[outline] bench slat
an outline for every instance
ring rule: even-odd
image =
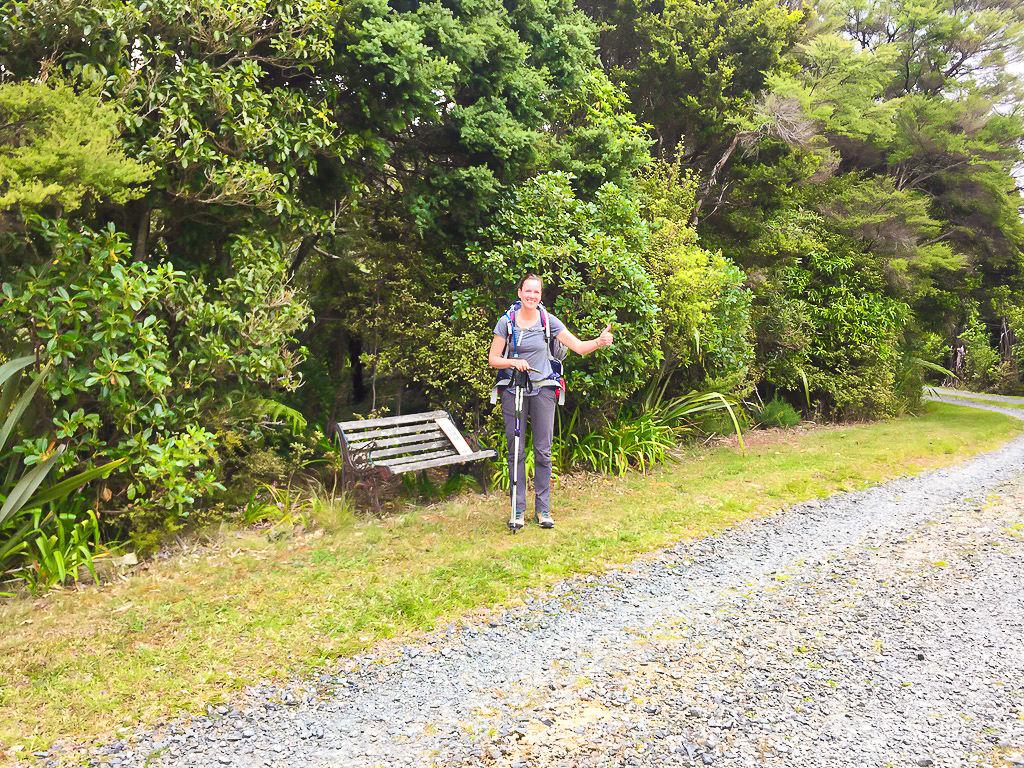
[[[420,432],[397,437],[390,437],[372,438],[365,440],[354,440],[349,442],[350,450],[365,450],[367,445],[372,443],[381,448],[394,446],[408,443],[412,443],[435,439],[441,439],[443,435],[440,430],[434,430],[430,431]]]
[[[409,426],[401,426],[388,429],[379,429],[366,432],[350,434],[346,432],[346,439],[350,445],[357,445],[361,443],[369,442],[377,438],[389,438],[393,436],[405,434],[428,433],[440,433],[440,429],[433,421]]]
[[[453,464],[467,462],[479,459],[488,458],[492,457],[496,455],[494,451],[488,450],[473,453],[467,456],[454,454],[434,459],[415,462],[407,464],[401,464],[396,467],[390,467],[391,471],[397,474]]]
[[[429,450],[437,448],[450,448],[450,442],[446,439],[433,441],[382,449],[375,449],[369,452],[369,459],[375,463],[381,463],[378,459],[383,457],[392,456],[396,456],[404,454],[415,454],[412,458],[417,458],[425,453]]]
[[[447,417],[447,413],[443,411],[434,411],[434,412],[414,414],[401,416],[349,421],[337,423],[338,427],[347,433],[350,431],[365,428],[371,428],[384,427],[426,421],[432,421],[437,418]]]
[[[437,425],[450,441],[460,455],[468,456],[473,452],[462,435],[448,417],[443,418],[439,418],[435,420]]]
[[[453,455],[458,456],[457,452],[449,445],[447,449],[423,453],[416,456],[408,456],[390,459],[386,459],[382,461],[374,461],[375,465],[387,467],[395,472],[399,471],[398,467],[410,463],[417,463],[421,461],[440,457]]]

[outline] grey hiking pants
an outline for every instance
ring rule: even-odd
[[[551,451],[556,400],[554,388],[547,387],[541,389],[536,395],[523,397],[523,411],[520,435],[520,446],[518,460],[518,476],[520,480],[517,489],[516,509],[525,510],[526,487],[525,460],[526,426],[528,421],[532,432],[535,470],[534,482],[535,494],[535,511],[539,514],[550,510]],[[512,459],[515,429],[515,404],[511,386],[501,390],[501,405],[508,447],[508,460],[510,483],[514,472]]]

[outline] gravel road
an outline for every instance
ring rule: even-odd
[[[510,766],[1024,766],[1024,437],[996,450],[955,467],[793,507],[740,525],[716,537],[678,544],[603,575],[566,581],[510,610],[436,632],[426,640],[351,659],[337,671],[288,687],[260,687],[208,716],[149,730],[96,751],[92,762],[114,766],[234,767]]]

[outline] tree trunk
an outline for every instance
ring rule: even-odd
[[[348,346],[349,361],[351,372],[352,392],[353,404],[357,404],[361,402],[366,398],[368,391],[365,379],[365,369],[361,360],[362,348],[362,344],[360,339],[353,337],[349,337]]]
[[[139,215],[133,251],[133,256],[136,261],[144,261],[148,250],[148,242],[150,235],[152,207],[148,200],[142,201],[142,209]]]
[[[289,271],[289,278],[293,278],[319,239],[319,236],[310,236],[302,239],[290,266]]]

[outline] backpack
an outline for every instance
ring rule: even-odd
[[[559,383],[556,389],[557,401],[559,405],[564,404],[565,383],[563,376],[563,362],[569,351],[567,347],[556,338],[551,335],[547,311],[543,304],[538,305],[552,373],[549,378]],[[505,313],[508,331],[505,350],[506,355],[511,349],[513,356],[517,347],[516,334],[515,314],[521,307],[521,302],[516,300]],[[508,385],[511,381],[514,369],[498,369],[495,384],[491,392],[491,404],[497,403],[497,387]]]

